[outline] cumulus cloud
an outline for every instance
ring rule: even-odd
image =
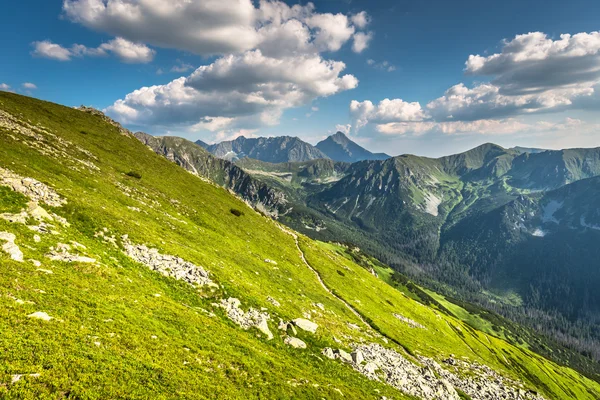
[[[346,65],[342,62],[324,60],[318,55],[305,55],[296,57],[276,58],[266,57],[259,49],[238,55],[231,55],[217,59],[213,64],[200,67],[189,76],[177,79],[167,84],[141,88],[129,94],[123,99],[116,102],[106,111],[126,123],[147,124],[193,124],[217,117],[233,118],[239,123],[244,120],[247,124],[270,125],[278,123],[282,110],[307,104],[316,98],[329,96],[357,87],[358,81],[353,75],[341,75]]]
[[[129,63],[147,63],[153,60],[155,53],[155,51],[144,44],[134,43],[122,38],[118,37],[117,38],[101,45],[98,49],[105,52],[111,52],[124,62]]]
[[[356,53],[360,53],[366,49],[369,45],[370,41],[372,40],[373,36],[372,32],[365,33],[363,32],[357,32],[353,37],[353,41],[352,50]]]
[[[73,55],[71,51],[63,47],[48,40],[38,41],[32,43],[34,49],[31,54],[36,57],[48,58],[60,61],[69,61]]]
[[[561,35],[556,41],[540,31],[517,36],[511,40],[504,41],[501,52],[487,56],[471,55],[465,63],[465,73],[469,75],[490,77],[491,81],[468,88],[462,83],[452,87],[441,97],[429,103],[427,107],[435,119],[442,120],[446,119],[473,120],[571,108],[594,96],[600,81],[600,32]]]
[[[378,105],[374,105],[371,101],[367,100],[362,102],[353,99],[350,104],[350,111],[354,126],[357,131],[368,123],[373,122],[379,124],[389,122],[398,122],[421,121],[427,117],[419,102],[406,102],[401,99],[383,99]]]
[[[34,84],[30,82],[26,82],[22,84],[22,86],[23,88],[29,90],[33,90],[37,89],[37,86]]]
[[[370,18],[368,14],[364,11],[362,11],[352,16],[351,19],[352,23],[358,28],[361,29],[365,29],[366,27],[370,22]]]
[[[11,86],[5,83],[0,83],[0,91],[3,91],[12,92]]]
[[[32,55],[38,57],[42,57],[62,61],[69,61],[74,57],[81,57],[90,56],[94,57],[103,56],[107,56],[111,53],[118,57],[122,61],[128,63],[149,63],[154,57],[155,51],[144,44],[131,42],[122,38],[118,37],[110,41],[102,44],[96,48],[92,48],[79,44],[74,44],[69,49],[48,40],[35,42],[31,43],[34,48]]]
[[[352,38],[357,29],[364,29],[368,23],[369,17],[364,11],[349,17],[343,14],[317,13],[313,4],[289,6],[281,1],[261,0],[256,8],[252,0],[180,0],[168,1],[104,0],[63,0],[63,11],[67,18],[84,26],[135,42],[145,43],[160,47],[183,50],[202,55],[220,55],[258,49],[269,56],[279,52],[290,52],[315,50],[322,51],[337,51]]]
[[[311,16],[306,20],[306,24],[315,30],[315,37],[314,44],[322,51],[338,51],[353,35],[356,29],[351,24],[349,19],[346,15],[326,13],[324,14],[315,14]]]
[[[543,92],[551,89],[587,85],[597,82],[600,78],[600,32],[580,33],[574,35],[566,34],[560,35],[559,39],[553,40],[540,31],[526,34],[520,35],[509,41],[505,41],[501,52],[489,56],[471,55],[466,62],[465,72],[470,75],[487,76],[492,76],[492,84],[498,86],[503,94],[509,94],[518,95]]]
[[[317,13],[313,4],[289,6],[281,1],[261,1],[256,9],[250,1],[251,13],[243,11],[247,5],[242,0],[214,1],[189,0],[162,4],[159,11],[157,2],[135,2],[128,0],[118,0],[119,4],[128,6],[123,10],[117,7],[117,0],[65,0],[65,11],[70,18],[94,28],[157,45],[192,51],[198,54],[223,54],[210,64],[201,66],[189,75],[163,85],[144,87],[129,94],[105,110],[114,117],[125,123],[192,126],[198,129],[215,130],[215,124],[228,122],[227,129],[255,129],[260,126],[277,124],[284,110],[309,104],[317,98],[330,96],[357,87],[358,81],[355,76],[343,73],[346,67],[343,62],[324,59],[320,53],[337,51],[357,34],[363,21],[341,14]],[[236,47],[228,44],[229,36],[213,37],[205,33],[219,26],[227,31],[236,30]],[[126,36],[121,19],[125,19],[135,26],[142,21],[154,21],[156,26],[147,26]],[[211,20],[206,27],[181,15],[186,9],[200,20]],[[249,28],[248,36],[239,41],[241,25]],[[242,10],[231,10],[222,4],[242,5]],[[111,11],[120,10],[121,17],[117,18]],[[170,27],[159,32],[157,26]],[[184,29],[186,24],[191,24],[194,28]],[[368,19],[366,12],[361,18]]]
[[[433,132],[447,134],[470,133],[496,134],[522,132],[534,132],[550,128],[542,124],[533,126],[525,125],[515,118],[521,116],[578,109],[597,109],[600,101],[600,32],[561,35],[555,40],[540,32],[532,32],[504,41],[500,52],[486,56],[471,55],[465,63],[465,74],[472,76],[488,77],[489,81],[469,87],[462,83],[452,86],[440,97],[431,101],[421,110],[416,103],[408,103],[398,99],[388,101],[392,110],[401,110],[396,113],[383,113],[381,106],[375,107],[369,100],[361,103],[353,101],[350,106],[354,129],[359,129],[372,121],[377,132],[384,134],[421,134]],[[577,126],[572,122],[555,125],[553,129],[573,129]],[[406,115],[419,115],[418,119],[408,120]],[[369,65],[377,67],[375,60],[367,60]],[[407,104],[416,104],[408,108]]]

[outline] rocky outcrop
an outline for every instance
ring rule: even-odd
[[[175,256],[161,254],[157,249],[149,248],[144,245],[134,244],[128,239],[128,235],[123,235],[122,240],[125,253],[131,258],[162,274],[162,275],[174,278],[196,286],[217,286],[210,278],[208,272],[201,267]]]
[[[0,185],[7,186],[13,190],[22,194],[28,197],[32,200],[38,203],[42,202],[54,207],[59,207],[66,203],[66,200],[59,195],[52,189],[46,185],[32,178],[23,177],[9,170],[0,167]]]
[[[451,357],[443,361],[446,366],[451,368],[453,372],[443,368],[435,361],[431,359],[419,356],[419,360],[425,365],[433,370],[438,376],[448,381],[456,388],[466,393],[474,400],[528,399],[531,400],[544,400],[542,396],[531,390],[526,390],[522,384],[502,376],[490,368],[475,362],[471,363],[464,361],[455,359]]]
[[[503,377],[488,367],[474,363],[449,359],[444,362],[453,367],[453,371],[444,368],[434,360],[426,357],[418,357],[419,365],[410,361],[402,355],[394,350],[385,348],[379,344],[355,345],[355,350],[350,354],[341,349],[335,350],[328,348],[323,349],[322,354],[331,359],[338,359],[349,364],[356,370],[370,379],[383,381],[409,395],[426,400],[460,400],[457,389],[465,393],[473,400],[499,400],[510,399],[533,400],[543,400],[544,398],[532,391],[525,390],[522,384]]]
[[[6,232],[0,232],[0,241],[6,242],[2,246],[2,250],[8,254],[13,261],[23,262],[24,256],[22,252],[19,248],[15,243],[16,237],[14,234]]]
[[[254,327],[266,336],[268,341],[274,337],[268,326],[267,320],[270,320],[270,315],[265,312],[261,312],[253,308],[249,308],[248,312],[244,312],[240,307],[241,303],[240,299],[232,298],[222,300],[216,305],[224,309],[228,317],[229,318],[243,329],[246,330]]]
[[[393,315],[398,319],[413,328],[423,329],[427,329],[426,327],[419,323],[413,320],[403,316],[399,314],[394,313]]]
[[[50,248],[50,252],[45,256],[53,261],[70,262],[91,263],[95,263],[96,259],[85,256],[70,253],[72,246],[68,244],[58,243],[54,248],[54,246]]]
[[[426,400],[460,400],[458,393],[447,380],[439,379],[432,371],[427,368],[420,367],[405,358],[394,350],[388,349],[376,344],[358,346],[351,355],[341,350],[333,351],[334,357],[348,363],[356,370],[370,379],[383,381],[409,395]],[[331,349],[324,349],[323,353],[332,354]]]

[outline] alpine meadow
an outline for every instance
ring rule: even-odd
[[[599,4],[590,0],[505,2],[352,0],[34,0],[29,4],[14,2],[0,6],[0,46],[5,61],[0,66],[0,400],[193,399],[600,400],[600,59]]]

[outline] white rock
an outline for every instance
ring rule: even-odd
[[[0,240],[6,241],[2,246],[3,251],[7,253],[13,261],[23,262],[23,254],[19,248],[15,243],[16,237],[14,234],[7,232],[0,232]]]
[[[377,371],[378,367],[375,363],[371,362],[369,362],[364,365],[364,370],[368,373],[373,374]]]
[[[335,355],[333,350],[332,349],[328,347],[329,348],[324,348],[321,353],[325,356],[330,359],[335,359]]]
[[[245,330],[254,327],[267,336],[267,340],[271,340],[273,336],[268,326],[267,322],[270,318],[269,314],[265,312],[261,312],[252,308],[245,312],[240,308],[241,304],[240,300],[236,298],[230,298],[226,299],[222,299],[220,303],[216,305],[225,310],[229,318]]]
[[[306,343],[299,339],[294,337],[289,336],[285,338],[284,343],[291,346],[295,348],[299,348],[303,349],[307,348]]]
[[[364,360],[364,357],[361,351],[359,350],[357,350],[351,353],[351,354],[353,362],[357,364],[361,364]]]
[[[336,358],[342,359],[340,360],[347,362],[352,363],[353,360],[351,355],[343,350],[341,349],[335,350]]]
[[[309,320],[301,318],[297,318],[292,321],[297,327],[303,330],[311,333],[315,333],[318,327],[319,326],[315,323]]]
[[[44,269],[39,268],[35,270],[46,274],[53,274],[53,271],[45,269]]]
[[[46,312],[41,312],[37,311],[39,312],[35,312],[27,316],[30,318],[40,319],[45,321],[49,321],[54,318],[49,316]]]

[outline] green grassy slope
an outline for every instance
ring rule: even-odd
[[[148,149],[134,137],[125,136],[98,116],[12,94],[0,93],[0,109],[24,122],[17,123],[0,113],[0,166],[22,176],[34,178],[55,189],[68,203],[59,207],[41,206],[67,220],[70,226],[53,221],[55,233],[40,234],[40,243],[26,225],[0,219],[0,232],[13,232],[26,261],[16,262],[0,251],[0,333],[0,355],[0,398],[343,398],[405,398],[400,392],[380,382],[368,380],[344,364],[320,356],[323,347],[347,348],[354,342],[373,342],[440,359],[453,354],[484,363],[545,394],[550,399],[596,399],[600,394],[600,386],[573,371],[474,330],[459,321],[413,301],[338,253],[335,248],[302,237],[299,243],[308,261],[334,293],[348,302],[389,339],[366,329],[353,329],[362,322],[341,301],[324,290],[312,271],[304,264],[293,238],[268,218],[256,213],[220,187],[204,182]],[[123,254],[120,237],[127,233],[132,243],[142,243],[206,268],[219,287],[198,289],[152,271]],[[276,337],[269,341],[255,329],[243,331],[212,304],[227,296],[240,298],[244,310],[251,306],[266,309],[272,318],[268,325]],[[287,321],[308,314],[319,326],[316,334],[298,333],[308,346],[305,351],[285,346],[277,326],[279,318]],[[95,263],[51,261],[46,255],[61,242],[86,246],[70,251],[97,259]],[[4,188],[0,192],[0,213],[15,213],[27,206],[28,198]],[[392,316],[396,312],[425,325],[429,329],[416,331]],[[27,317],[33,312],[45,312],[54,319],[43,321]],[[97,233],[105,230],[116,238],[116,245],[104,241]],[[274,297],[282,306],[276,307],[267,298]],[[232,209],[242,211],[242,216],[233,215]],[[42,262],[37,268],[30,260]]]

